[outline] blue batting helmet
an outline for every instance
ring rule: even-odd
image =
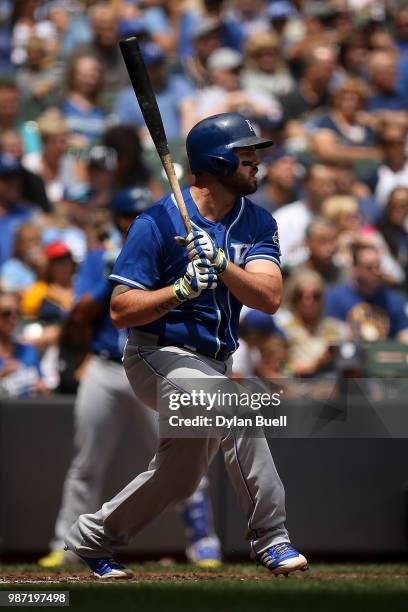
[[[239,159],[234,150],[235,148],[250,147],[263,148],[271,146],[274,142],[257,136],[251,122],[239,113],[224,113],[211,116],[197,123],[187,135],[186,148],[192,174],[201,172],[221,177],[225,177],[234,173],[239,165]]]

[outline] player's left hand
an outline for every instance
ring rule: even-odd
[[[217,248],[214,242],[208,233],[203,230],[194,230],[186,236],[186,245],[189,260],[191,261],[197,258],[205,258],[213,262],[216,256]]]
[[[208,233],[201,229],[199,230],[195,230],[189,233],[186,238],[186,245],[189,260],[191,261],[198,258],[205,258],[212,262],[217,273],[220,274],[226,270],[229,262],[223,250],[217,247]]]

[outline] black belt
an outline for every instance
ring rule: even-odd
[[[100,352],[94,351],[93,354],[106,361],[109,361],[123,365],[122,357],[114,357],[107,353],[102,351]]]

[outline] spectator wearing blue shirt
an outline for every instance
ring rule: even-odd
[[[370,84],[374,90],[374,94],[369,100],[367,106],[367,110],[376,112],[387,111],[406,111],[407,107],[407,99],[400,95],[397,90],[398,84],[398,73],[397,56],[393,51],[387,50],[376,51],[371,54],[369,59],[368,72]]]
[[[169,74],[165,55],[158,45],[151,43],[146,43],[142,48],[142,52],[149,74],[161,113],[168,140],[172,141],[177,140],[181,137],[187,118],[183,116],[182,101],[192,93],[194,87],[181,75]],[[133,89],[128,87],[120,93],[117,99],[114,112],[119,123],[135,125],[139,129],[142,140],[149,139],[143,116],[139,107],[135,101]]]
[[[61,109],[67,128],[75,137],[74,145],[79,148],[86,149],[93,145],[101,136],[105,127],[106,114],[99,104],[99,99],[102,87],[102,66],[99,60],[90,54],[74,58],[69,67],[67,75],[68,95],[61,105]]]
[[[19,226],[15,235],[15,241],[14,256],[6,261],[0,268],[0,287],[9,291],[22,292],[29,288],[36,281],[38,273],[44,268],[46,261],[42,251],[41,238],[41,233],[39,228],[33,223],[26,223]]]
[[[17,159],[11,156],[4,154],[0,154],[0,234],[1,238],[0,245],[0,266],[12,256],[14,248],[14,236],[17,229],[21,224],[30,221],[33,216],[33,210],[23,203],[21,194],[22,188],[20,173],[20,165]]]
[[[17,295],[11,292],[0,291],[0,396],[20,397],[45,393],[46,389],[41,376],[39,355],[36,349],[29,344],[20,342],[15,339],[15,332],[19,317],[19,301]]]
[[[399,341],[408,344],[408,324],[407,305],[402,296],[384,285],[381,274],[381,264],[379,254],[375,247],[365,244],[355,244],[352,250],[353,264],[351,282],[338,285],[328,290],[326,297],[326,315],[345,321],[349,324],[354,339],[370,341],[379,340],[388,337]]]

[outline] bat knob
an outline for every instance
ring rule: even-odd
[[[175,238],[174,238],[176,242],[179,246],[186,246],[187,242],[186,239],[180,236],[175,236]]]

